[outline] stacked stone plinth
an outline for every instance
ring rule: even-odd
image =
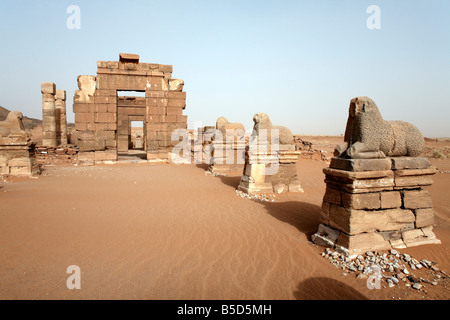
[[[324,168],[326,187],[326,191],[323,201],[321,216],[321,224],[318,231],[312,238],[315,243],[327,247],[332,247],[352,255],[358,254],[371,250],[378,250],[411,247],[426,244],[436,244],[440,243],[433,232],[434,214],[432,201],[428,191],[423,188],[432,185],[432,176],[435,172],[426,158],[416,158],[401,157],[397,158],[373,159],[351,159],[333,158],[329,168]]]
[[[12,176],[31,176],[39,173],[39,168],[31,146],[31,142],[5,143],[0,140],[0,161],[1,175]]]
[[[18,112],[11,112],[5,121],[0,121],[0,175],[11,176],[30,176],[39,173],[39,169],[33,150],[31,140],[24,127],[22,120],[23,115]]]
[[[233,173],[243,173],[244,168],[245,164],[245,155],[246,145],[244,137],[241,139],[236,138],[225,141],[222,140],[218,141],[213,141],[210,145],[212,149],[212,163],[208,169],[211,173],[216,174],[225,175]]]
[[[295,150],[295,146],[291,145],[280,145],[275,148],[268,148],[264,150],[250,146],[246,146],[245,164],[243,173],[238,190],[250,195],[269,194],[291,192],[303,192],[297,173],[296,166],[300,152]]]

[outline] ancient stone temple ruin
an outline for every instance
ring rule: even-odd
[[[212,149],[212,155],[211,164],[208,170],[214,174],[221,174],[225,175],[234,172],[242,173],[244,168],[245,160],[245,149],[246,145],[245,136],[245,127],[239,123],[230,123],[225,117],[219,117],[216,123],[216,128],[213,140],[210,146]]]
[[[39,169],[35,158],[32,145],[31,140],[25,129],[22,119],[23,119],[22,113],[13,111],[9,113],[6,120],[0,122],[0,175],[13,176],[29,176],[39,173]]]
[[[435,173],[435,169],[431,168],[427,159],[419,157],[424,147],[424,138],[418,129],[409,123],[398,121],[384,121],[375,103],[368,97],[359,97],[352,100],[345,135],[345,143],[337,147],[329,168],[324,168],[326,187],[326,192],[324,196],[319,230],[312,238],[315,243],[327,247],[334,247],[351,255],[359,254],[367,251],[410,247],[425,244],[440,244],[433,232],[434,214],[431,197],[424,187],[432,185],[431,176]]]
[[[178,141],[171,142],[172,134],[176,129],[187,129],[187,116],[182,114],[186,106],[186,94],[183,90],[184,83],[182,80],[172,79],[172,66],[148,63],[139,63],[139,55],[129,54],[120,54],[119,61],[97,61],[97,76],[78,76],[78,90],[75,94],[73,108],[75,113],[76,137],[76,143],[81,151],[78,156],[80,160],[100,162],[105,161],[116,161],[119,153],[126,154],[131,148],[131,122],[136,121],[142,122],[143,128],[143,135],[142,148],[148,160],[167,160],[171,150]],[[133,92],[145,93],[145,97],[139,97],[133,96]]]
[[[269,194],[291,192],[303,192],[297,173],[296,166],[300,152],[295,150],[292,133],[288,128],[280,126],[273,126],[267,114],[259,113],[253,117],[254,122],[253,137],[246,148],[245,159],[245,166],[238,190],[249,195]]]

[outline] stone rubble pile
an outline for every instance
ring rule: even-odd
[[[352,258],[343,253],[328,248],[320,255],[324,258],[329,260],[331,264],[345,273],[354,274],[359,279],[367,279],[371,276],[376,276],[377,270],[382,282],[384,280],[386,285],[391,288],[402,284],[406,287],[424,291],[424,284],[429,284],[435,286],[450,278],[448,275],[439,269],[437,263],[429,261],[425,259],[420,260],[416,259],[405,253],[401,253],[394,249],[388,252],[376,251],[370,251]],[[421,269],[426,270],[426,278],[416,276],[412,274]]]
[[[72,164],[76,164],[78,163],[77,159],[77,155],[79,151],[77,148],[69,147],[60,147],[56,148],[52,147],[35,147],[35,153],[38,165],[51,165]]]

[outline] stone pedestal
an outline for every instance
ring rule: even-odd
[[[303,192],[296,171],[296,163],[301,152],[295,150],[294,145],[280,145],[278,150],[273,150],[269,147],[266,151],[253,150],[249,147],[246,148],[245,166],[238,190],[246,193],[250,195],[267,194],[291,192]]]
[[[11,176],[31,176],[39,173],[39,168],[31,146],[31,142],[6,142],[0,138],[0,175]]]
[[[232,140],[230,141],[213,141],[210,146],[213,148],[212,155],[212,163],[208,169],[211,173],[216,174],[221,174],[226,175],[234,172],[238,172],[242,174],[244,169],[245,163],[245,151],[246,145],[244,140]]]
[[[434,220],[434,214],[431,197],[423,187],[432,185],[432,175],[436,173],[426,158],[416,158],[401,157],[381,159],[347,159],[333,158],[329,167],[324,169],[327,188],[323,201],[321,216],[321,224],[318,231],[311,239],[320,246],[332,247],[352,255],[356,255],[371,250],[379,250],[410,247],[425,244],[440,244],[432,231]]]

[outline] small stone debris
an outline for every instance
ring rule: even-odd
[[[345,253],[326,248],[321,254],[323,258],[329,260],[332,265],[339,269],[346,275],[354,274],[357,279],[366,279],[371,276],[377,275],[380,279],[384,279],[388,287],[391,288],[401,285],[407,288],[412,288],[426,294],[423,284],[438,285],[443,277],[447,277],[445,273],[441,271],[436,263],[424,259],[419,261],[407,254],[402,254],[397,251],[392,249],[388,253],[384,252],[370,251],[356,256],[350,257]],[[427,279],[420,277],[416,277],[412,272],[421,269],[426,269]]]
[[[419,283],[414,283],[412,286],[413,289],[420,290],[423,286]]]
[[[236,194],[243,198],[256,201],[263,202],[274,202],[276,197],[276,195],[272,194],[251,195],[248,194],[238,190],[236,190]]]
[[[226,177],[229,175],[222,173],[212,172],[208,170],[206,172],[205,170],[205,175],[208,175],[216,177]]]

